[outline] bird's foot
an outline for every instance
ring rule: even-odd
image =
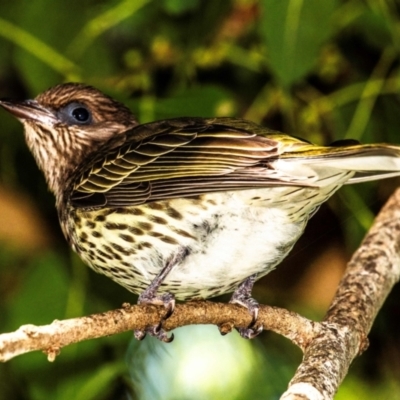
[[[151,336],[155,337],[161,341],[167,343],[172,342],[174,335],[168,336],[167,332],[162,328],[162,324],[171,316],[174,310],[175,306],[175,299],[174,295],[170,293],[166,293],[161,295],[156,296],[155,293],[151,293],[148,289],[140,295],[138,300],[138,304],[145,304],[162,305],[166,308],[166,312],[157,325],[149,326],[142,330],[138,329],[134,331],[134,337],[139,340],[143,340],[148,333]]]
[[[252,339],[259,335],[263,330],[263,325],[257,325],[257,322],[259,310],[259,303],[255,299],[251,297],[251,292],[257,277],[257,275],[255,274],[246,279],[245,281],[240,284],[233,294],[231,298],[230,303],[240,305],[244,307],[248,310],[252,317],[252,321],[247,328],[237,328],[237,330],[242,337],[246,339]]]
[[[263,330],[263,325],[257,325],[257,322],[259,310],[259,304],[256,300],[252,298],[242,299],[234,299],[232,298],[230,302],[234,304],[238,304],[247,308],[252,317],[251,323],[245,328],[236,328],[241,337],[248,339],[252,339],[259,335]]]
[[[135,330],[134,333],[135,338],[139,340],[143,340],[147,334],[153,336],[166,343],[171,342],[174,337],[173,333],[169,338],[168,335],[162,327],[163,322],[171,316],[175,307],[175,296],[171,293],[165,293],[157,296],[157,292],[165,278],[177,263],[178,263],[185,253],[185,250],[182,251],[174,255],[171,259],[154,279],[143,293],[138,297],[138,304],[144,304],[163,305],[166,310],[165,314],[157,325],[147,327],[143,330]]]

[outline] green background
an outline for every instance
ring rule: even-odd
[[[128,0],[122,1],[0,0],[0,97],[31,98],[51,86],[66,81],[81,81],[95,86],[127,104],[142,122],[180,116],[238,116],[321,144],[349,137],[366,142],[400,142],[400,74],[400,3],[394,0],[226,0]],[[99,339],[64,348],[55,362],[49,363],[42,353],[26,354],[0,366],[0,399],[220,399],[279,398],[301,360],[301,352],[284,339],[268,331],[252,342],[241,340],[236,333],[221,338],[216,327],[187,327],[177,330],[174,344],[164,345],[148,338],[140,344],[134,341],[130,332],[113,337]],[[76,317],[119,307],[125,301],[136,302],[135,296],[86,268],[68,248],[60,232],[53,198],[24,143],[21,125],[2,111],[0,117],[0,332],[10,332],[25,324],[46,324],[55,319]],[[393,179],[376,183],[344,188],[312,218],[305,234],[283,265],[256,285],[254,295],[260,302],[283,306],[316,320],[323,317],[347,260],[372,222],[375,214],[400,181]],[[399,288],[390,296],[378,317],[370,337],[370,348],[353,365],[336,399],[400,399]]]

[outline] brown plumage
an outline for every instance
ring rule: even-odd
[[[113,279],[131,291],[140,294],[139,301],[165,305],[172,312],[175,296],[179,299],[207,298],[235,290],[231,301],[247,306],[256,321],[258,305],[250,296],[254,281],[272,270],[288,253],[303,231],[308,220],[322,202],[326,201],[342,184],[400,175],[400,147],[390,145],[361,145],[349,141],[336,146],[317,146],[296,138],[266,129],[248,121],[230,118],[180,118],[140,125],[126,107],[91,87],[79,84],[63,84],[55,87],[39,95],[36,99],[23,102],[0,102],[2,106],[21,120],[25,127],[26,140],[55,197],[63,232],[71,245],[89,266]],[[169,340],[159,326],[146,330],[164,340]],[[240,331],[245,338],[259,334],[260,328],[252,328]],[[137,332],[137,337],[142,338],[145,332]]]

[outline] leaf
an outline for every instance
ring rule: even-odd
[[[71,36],[77,29],[84,17],[83,13],[75,13],[73,18],[67,13],[65,4],[48,0],[38,0],[34,2],[26,2],[17,14],[18,18],[13,30],[15,40],[19,38],[18,45],[15,50],[14,61],[21,77],[29,89],[29,93],[36,94],[48,87],[59,83],[63,79],[76,81],[80,79],[81,70],[71,59],[65,56],[63,51]],[[79,0],[71,0],[68,5],[68,10],[79,4]]]
[[[199,7],[199,0],[164,0],[163,3],[163,8],[169,13],[175,15],[183,14],[194,10]]]
[[[372,45],[378,49],[382,49],[388,46],[393,44],[393,34],[390,30],[394,28],[393,24],[391,25],[389,20],[385,14],[380,13],[375,10],[365,7],[363,11],[355,21],[353,22],[352,27],[355,31],[359,31],[364,38]]]
[[[195,117],[231,116],[235,114],[236,108],[235,103],[230,93],[222,88],[211,85],[201,86],[183,90],[179,90],[166,99],[159,99],[155,102],[150,99],[141,100],[137,102],[133,101],[128,103],[139,118],[139,122],[143,123],[160,119],[186,116]]]
[[[29,71],[29,76],[38,77],[40,82],[42,76],[36,74],[33,65],[37,63],[43,68],[51,68],[51,71],[54,75],[54,71],[67,76],[74,76],[78,74],[79,70],[77,66],[53,48],[42,41],[25,30],[11,23],[0,18],[0,35],[11,41],[20,48],[24,50],[21,54],[21,59],[31,61],[26,63],[27,67],[26,70]],[[20,53],[17,50],[17,58]],[[38,59],[42,62],[38,63]]]
[[[128,0],[122,0],[113,7],[111,7],[90,19],[79,32],[76,37],[69,46],[70,52],[76,57],[80,57],[85,53],[86,49],[90,47],[94,40],[108,30],[116,26],[124,20],[128,19],[149,2],[149,0],[138,0],[134,1]]]
[[[263,8],[263,17],[261,23],[261,32],[267,42],[268,61],[273,72],[281,82],[283,86],[289,87],[309,73],[316,62],[320,47],[330,36],[332,30],[331,23],[331,17],[336,5],[336,0],[262,0]]]
[[[65,313],[68,285],[68,278],[62,265],[64,261],[59,256],[49,253],[39,258],[35,259],[28,271],[18,293],[19,295],[14,298],[11,307],[11,313],[12,319],[9,324],[10,330],[17,329],[19,325],[27,324],[33,324],[37,325],[50,323],[56,318],[62,318]]]

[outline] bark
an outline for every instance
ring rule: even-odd
[[[377,217],[373,225],[361,245],[355,253],[349,263],[328,312],[320,326],[320,331],[309,343],[304,352],[303,361],[297,370],[289,385],[289,390],[280,398],[285,400],[304,399],[332,399],[345,376],[351,363],[356,356],[366,349],[368,342],[367,336],[375,318],[383,303],[393,287],[400,277],[400,189],[398,189],[388,201]]]

